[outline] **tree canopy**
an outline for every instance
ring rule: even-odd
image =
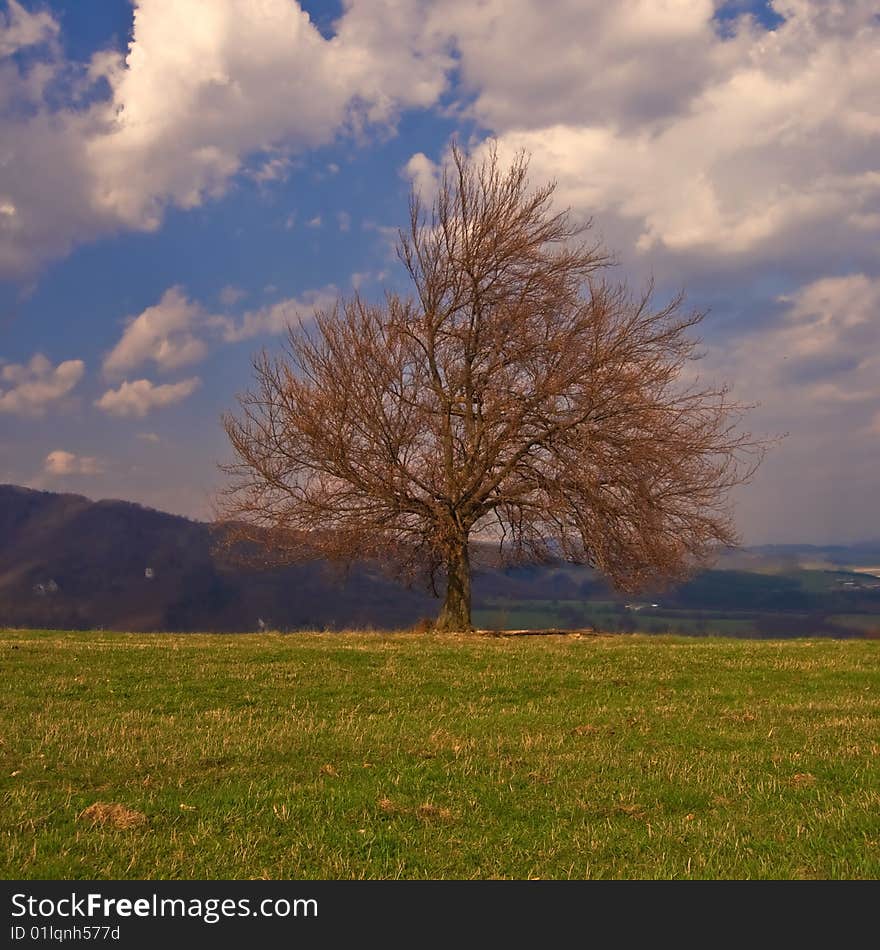
[[[502,558],[517,562],[561,558],[594,566],[624,591],[686,576],[718,546],[736,543],[729,491],[752,476],[765,446],[737,428],[743,407],[730,401],[727,387],[702,383],[694,370],[698,341],[691,333],[705,314],[686,309],[682,296],[656,308],[651,289],[637,294],[615,277],[610,256],[566,210],[553,210],[554,183],[530,188],[527,155],[521,153],[505,168],[494,148],[480,161],[454,146],[431,205],[413,190],[408,227],[400,231],[398,254],[414,287],[411,296],[389,293],[381,304],[354,296],[290,329],[286,352],[274,357],[264,353],[254,362],[256,386],[239,398],[241,413],[223,419],[236,459],[225,469],[233,478],[220,504],[223,518],[236,524],[241,535],[272,545],[282,558],[320,557],[342,562],[371,558],[410,577],[422,574],[446,595],[437,628],[458,630],[470,628],[470,542],[477,538],[495,544]]]

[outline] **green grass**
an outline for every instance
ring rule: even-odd
[[[667,878],[877,878],[880,874],[880,641],[678,639],[636,636],[495,638],[368,634],[214,636],[2,631],[0,637],[0,876],[6,878]],[[146,815],[146,824],[121,831],[76,817],[97,801],[122,804]]]

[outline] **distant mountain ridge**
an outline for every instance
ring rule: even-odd
[[[262,624],[274,628],[367,626],[404,627],[437,610],[433,599],[418,591],[407,589],[366,568],[355,568],[345,580],[330,576],[321,564],[306,564],[266,571],[246,570],[215,552],[210,525],[124,501],[92,501],[81,495],[44,492],[13,485],[0,485],[0,625],[77,629],[108,628],[136,631],[161,630],[255,630]]]
[[[861,563],[866,556],[880,558],[880,539],[855,542],[847,545],[783,544],[773,544],[754,546],[746,550],[761,554],[776,555],[795,555],[801,558],[814,554],[818,556],[823,556],[842,566],[852,563]]]
[[[438,602],[422,590],[406,588],[373,569],[361,565],[342,577],[316,562],[265,570],[243,567],[216,550],[211,525],[124,501],[93,501],[81,495],[53,493],[0,484],[0,625],[70,629],[106,628],[135,631],[249,631],[265,628],[286,630],[358,627],[403,628],[436,614]],[[877,609],[874,577],[822,575],[832,589],[821,602],[802,585],[811,568],[831,572],[859,564],[880,565],[880,541],[855,545],[767,545],[721,553],[717,565],[677,589],[640,598],[672,610],[794,611],[789,624],[792,631],[805,629],[805,610],[827,614]],[[477,545],[478,561],[488,566],[474,573],[474,616],[485,624],[502,615],[515,625],[529,604],[555,618],[552,625],[581,626],[594,622],[586,603],[610,602],[621,616],[628,616],[626,600],[614,594],[593,570],[564,563],[499,569],[489,545]],[[612,623],[610,613],[599,623]],[[549,621],[533,618],[527,625]]]

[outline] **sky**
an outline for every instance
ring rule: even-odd
[[[654,279],[658,303],[684,289],[689,305],[709,312],[701,327],[704,376],[731,384],[735,398],[754,405],[744,424],[756,435],[786,435],[771,451],[752,482],[735,493],[736,520],[744,543],[843,543],[880,537],[880,15],[876,0],[350,0],[104,0],[100,3],[0,0],[0,482],[130,500],[192,517],[208,517],[211,493],[224,484],[217,465],[230,457],[220,418],[251,383],[254,355],[281,349],[287,323],[356,291],[373,300],[408,287],[393,248],[412,186],[429,196],[453,139],[475,155],[493,138],[503,159],[526,148],[534,184],[557,181],[556,202],[586,220],[619,261],[614,274],[637,288]]]

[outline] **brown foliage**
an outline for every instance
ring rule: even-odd
[[[595,566],[624,591],[684,576],[716,547],[736,541],[727,501],[729,490],[752,475],[764,446],[734,428],[742,408],[729,402],[726,387],[704,386],[688,368],[698,342],[688,334],[704,315],[684,310],[682,297],[655,309],[650,290],[640,295],[606,277],[610,258],[599,246],[581,241],[588,227],[574,224],[568,211],[552,212],[553,183],[530,191],[525,154],[503,170],[494,151],[479,165],[456,148],[430,211],[414,192],[408,229],[400,234],[399,255],[415,287],[412,298],[389,294],[381,306],[354,297],[290,331],[287,354],[276,359],[262,354],[255,363],[256,389],[240,397],[241,415],[223,420],[237,460],[225,468],[234,480],[221,499],[221,516],[236,523],[239,537],[267,540],[282,556],[377,560],[409,576],[446,577],[446,601],[437,626],[450,630],[470,625],[469,538],[493,538],[504,558],[526,562],[560,557]]]

